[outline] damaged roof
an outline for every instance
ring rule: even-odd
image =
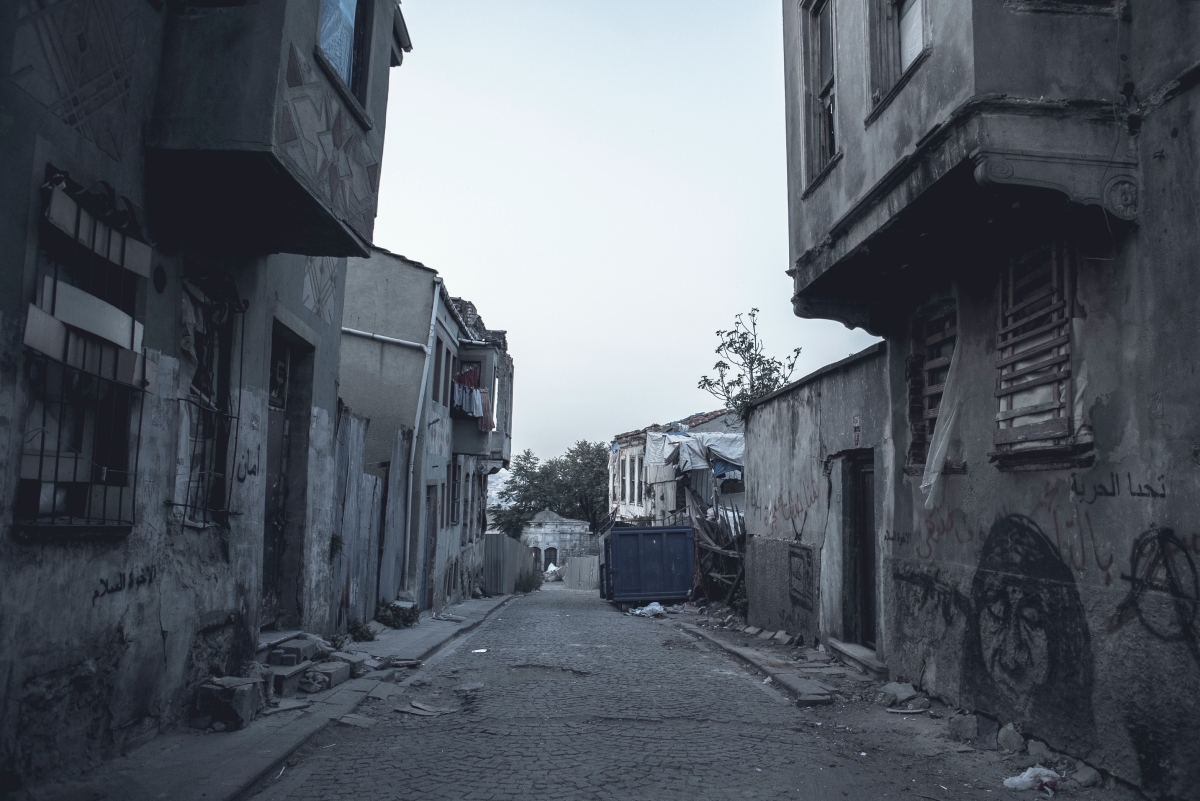
[[[633,438],[651,432],[663,431],[682,426],[692,427],[710,422],[733,412],[731,409],[725,408],[708,412],[697,413],[681,419],[664,424],[653,424],[644,428],[618,434],[613,439],[617,441]]]

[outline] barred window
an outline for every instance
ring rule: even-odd
[[[187,396],[180,403],[183,432],[175,504],[182,507],[185,524],[201,527],[213,524],[227,525],[233,474],[229,471],[231,451],[235,449],[241,381],[234,384],[232,370],[235,327],[243,318],[243,308],[229,274],[188,263],[182,289],[180,367],[184,380],[191,373]],[[273,381],[274,393],[286,391]],[[284,360],[283,371],[289,370],[290,361]],[[287,399],[273,398],[282,405]],[[286,373],[281,386],[286,387]]]
[[[46,536],[84,537],[127,534],[134,524],[143,394],[153,384],[153,366],[148,370],[142,347],[143,324],[139,318],[151,265],[151,248],[143,241],[132,206],[103,183],[85,190],[63,173],[48,166],[38,244],[36,298],[28,305],[24,338],[28,393],[13,532],[18,539],[29,540]]]
[[[923,468],[938,418],[945,382],[958,337],[957,310],[953,302],[940,304],[914,317],[912,335],[913,352],[907,361],[907,375],[911,437],[907,466],[915,470]]]
[[[1001,296],[997,331],[996,396],[998,403],[994,441],[997,450],[994,457],[1026,450],[1069,444],[1072,436],[1072,414],[1071,319],[1074,313],[1074,294],[1075,254],[1063,242],[1055,242],[1009,264],[1001,278]]]

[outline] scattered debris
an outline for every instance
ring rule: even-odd
[[[947,719],[948,733],[952,739],[965,741],[977,739],[979,733],[978,728],[978,718],[974,715],[957,715]]]
[[[353,713],[349,713],[338,718],[338,722],[342,724],[359,728],[369,728],[375,725],[376,719]]]
[[[449,613],[442,612],[444,613],[438,613],[433,615],[433,619],[458,623],[465,622],[465,618]]]
[[[263,699],[258,678],[221,677],[208,679],[197,691],[196,706],[197,717],[206,717],[213,721],[212,726],[216,731],[235,730],[245,727],[263,706]]]
[[[1082,787],[1088,787],[1097,786],[1101,781],[1101,774],[1095,769],[1089,766],[1081,764],[1074,773],[1071,778]]]
[[[901,705],[918,696],[919,692],[909,683],[891,682],[883,686],[882,692],[891,694],[895,696],[897,705]]]
[[[650,617],[665,617],[666,611],[662,605],[658,602],[652,602],[644,607],[630,609],[628,614],[635,616]]]
[[[480,648],[482,649],[475,649],[470,652],[472,653],[487,653],[489,649],[485,648]]]
[[[1000,748],[1012,752],[1019,752],[1025,750],[1025,741],[1021,734],[1016,731],[1011,722],[1000,729],[997,735],[997,742]]]
[[[1064,777],[1054,771],[1036,764],[1019,775],[1003,780],[1004,787],[1017,790],[1048,790],[1052,792],[1058,788]]]
[[[394,711],[417,716],[430,717],[455,713],[459,711],[458,709],[436,707],[416,701],[411,701],[408,706],[397,707]]]
[[[308,700],[289,698],[287,699],[281,699],[276,707],[268,707],[262,710],[261,714],[266,715],[306,708],[311,706],[312,702]]]

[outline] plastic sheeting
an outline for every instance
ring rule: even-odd
[[[740,470],[744,464],[744,434],[738,433],[699,432],[694,434],[666,432],[648,432],[646,442],[645,465],[653,470],[665,465],[677,464],[680,471],[701,470],[710,470],[712,462],[717,461],[722,465],[723,473],[732,470]],[[666,471],[658,470],[656,474]]]
[[[959,375],[960,369],[959,348],[955,348],[951,356],[951,360],[945,383],[934,432],[926,459],[925,470],[919,487],[925,496],[925,509],[931,509],[939,502],[942,485],[940,481],[947,458],[950,445],[957,432],[960,408],[963,401]]]

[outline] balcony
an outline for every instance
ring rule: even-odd
[[[320,18],[318,1],[275,2],[175,10],[168,19],[157,99],[147,138],[147,184],[154,231],[160,242],[202,241],[211,250],[238,253],[289,252],[331,256],[367,256],[375,218],[390,65],[398,65],[411,45],[398,7],[383,0],[349,0],[329,9],[349,10],[338,40],[328,38],[329,20]]]

